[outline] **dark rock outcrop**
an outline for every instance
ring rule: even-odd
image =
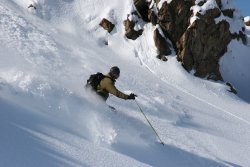
[[[227,91],[231,92],[235,94],[237,94],[237,90],[233,87],[231,83],[227,82],[226,85],[231,89]]]
[[[32,8],[36,9],[36,6],[32,4],[31,3],[28,7],[28,8]]]
[[[150,22],[149,17],[148,19],[149,12],[149,8],[150,2],[147,2],[147,0],[134,0],[134,4],[136,8],[142,19],[146,22]]]
[[[103,18],[99,25],[109,32],[110,33],[113,29],[115,26],[115,25],[108,20],[104,18]]]
[[[140,30],[136,30],[134,29],[136,22],[137,21],[132,20],[131,21],[128,17],[123,23],[125,27],[125,36],[129,39],[135,40],[136,39],[141,35],[142,35],[143,31],[142,29]]]
[[[226,10],[222,10],[223,15],[228,17],[233,18],[235,10],[236,9],[224,9]]]
[[[245,24],[246,26],[250,26],[250,16],[246,17],[248,19],[245,19]]]
[[[250,21],[246,22],[245,21],[246,26],[250,26]]]
[[[221,0],[216,0],[216,2],[220,10],[222,8],[222,4]]]
[[[163,61],[167,61],[168,60],[166,56],[164,55],[158,55],[155,57]]]
[[[195,68],[195,75],[201,77],[208,77],[208,79],[218,80],[222,80],[222,77],[219,71],[219,60],[221,56],[225,53],[227,49],[227,45],[230,43],[231,39],[230,26],[228,22],[222,21],[217,24],[215,23],[214,19],[220,16],[221,12],[218,8],[214,8],[207,11],[205,15],[201,15],[200,13],[197,13],[198,19],[185,31],[181,38],[177,42],[178,55],[178,59],[182,62],[184,67],[189,71]]]
[[[223,80],[219,70],[219,61],[221,57],[227,51],[227,47],[233,38],[234,39],[240,40],[246,43],[246,37],[242,26],[242,30],[237,33],[231,33],[229,24],[225,19],[214,21],[221,16],[226,17],[230,19],[234,18],[235,9],[225,9],[221,0],[217,0],[213,1],[218,4],[205,11],[198,11],[194,13],[191,9],[196,5],[201,6],[211,3],[206,0],[202,0],[197,4],[195,4],[196,0],[174,0],[169,3],[166,0],[156,14],[153,9],[150,9],[149,2],[146,0],[133,0],[137,9],[144,21],[149,21],[154,25],[159,25],[162,30],[165,37],[161,36],[157,29],[154,33],[155,44],[159,52],[157,57],[161,59],[169,52],[169,47],[164,38],[168,38],[171,42],[177,54],[177,59],[182,62],[183,67],[188,71],[193,70],[195,71],[195,75],[201,77],[207,77],[208,79],[219,80]],[[158,4],[161,0],[154,0],[154,3]],[[192,19],[192,23],[190,23],[191,17]],[[246,25],[250,25],[250,23],[246,23]]]
[[[156,26],[154,25],[158,24],[158,20],[157,16],[153,10],[150,10],[148,14],[148,18],[153,25]]]
[[[166,41],[166,39],[162,36],[157,28],[156,28],[154,32],[154,39],[155,45],[158,51],[158,53],[157,58],[158,58],[165,61],[167,60],[166,57],[167,55],[171,54],[170,44]]]
[[[197,5],[199,6],[203,6],[206,1],[202,0],[204,1],[200,1]]]
[[[164,3],[159,13],[160,25],[165,33],[172,41],[176,46],[178,60],[180,60],[185,68],[189,71],[193,69],[196,71],[194,75],[201,77],[208,77],[208,79],[219,80],[223,80],[219,70],[219,60],[222,55],[227,51],[227,47],[230,42],[233,38],[242,39],[244,42],[244,33],[240,32],[239,34],[231,34],[230,30],[230,26],[228,22],[224,21],[217,23],[213,20],[221,15],[221,10],[215,7],[215,8],[207,10],[205,14],[200,14],[198,11],[197,15],[198,19],[189,27],[189,20],[193,13],[189,11],[190,7],[194,5],[191,1],[187,2],[179,0],[174,0],[170,4]],[[232,18],[233,16],[234,10],[228,9],[230,10],[224,10],[224,15]],[[215,0],[220,8],[222,5],[220,0]],[[199,4],[203,6],[203,3]]]
[[[195,23],[186,31],[178,42],[178,59],[182,62],[184,67],[189,71],[195,68],[195,75],[200,77],[204,77],[208,76],[209,79],[218,80],[223,80],[219,71],[219,58],[227,51],[227,46],[231,40],[231,35],[229,29],[229,25],[225,20],[217,24],[213,23],[214,21],[210,19],[210,23],[200,19],[195,21]]]
[[[169,4],[166,2],[163,3],[162,7],[159,11],[158,16],[159,25],[160,25],[164,33],[172,42],[175,48],[176,43],[187,29],[189,25],[189,18],[191,17],[192,13],[192,11],[190,9],[192,5],[193,4],[188,1],[178,0],[174,0]]]

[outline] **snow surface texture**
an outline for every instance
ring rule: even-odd
[[[150,24],[143,25],[144,33],[137,41],[132,41],[125,38],[122,22],[133,9],[132,0],[123,1],[105,0],[43,0],[39,1],[23,0],[0,0],[0,133],[0,166],[6,167],[61,166],[144,166],[174,167],[187,166],[197,167],[210,166],[249,166],[250,144],[250,104],[230,93],[224,84],[196,78],[185,71],[177,61],[175,55],[169,58],[169,62],[162,62],[155,58],[157,54],[152,35],[155,28]],[[121,69],[121,76],[116,83],[118,88],[128,93],[133,92],[139,95],[137,99],[139,104],[166,145],[162,146],[158,143],[157,139],[137,107],[133,101],[125,101],[112,97],[106,102],[118,109],[117,113],[113,112],[90,92],[85,91],[83,87],[89,75],[98,71],[106,73],[112,65],[118,65]],[[245,46],[236,41],[232,41],[230,48],[221,61],[223,77],[237,86],[240,94],[246,101],[250,102],[249,89],[246,84],[250,81],[247,71],[249,71],[249,45]],[[98,25],[104,16],[117,25],[110,35]],[[33,2],[37,9],[27,8]],[[108,47],[104,44],[108,40]]]

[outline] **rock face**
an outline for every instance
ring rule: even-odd
[[[246,16],[248,17],[245,17],[244,21],[246,26],[250,26],[250,16]]]
[[[135,25],[137,21],[138,20],[132,20],[134,19],[130,20],[129,17],[131,15],[128,15],[127,20],[126,19],[123,23],[125,27],[125,36],[129,39],[135,40],[136,39],[141,35],[142,35],[143,31],[142,29],[138,30],[135,30]],[[134,13],[131,14],[132,16],[137,14]]]
[[[155,45],[158,51],[157,59],[158,58],[164,61],[168,60],[166,58],[167,55],[171,54],[170,44],[166,41],[166,40],[160,33],[158,29],[155,29],[154,34],[154,39]]]
[[[223,15],[228,17],[233,18],[235,10],[233,9],[225,9],[227,10],[222,10]]]
[[[181,38],[177,43],[178,53],[178,60],[182,61],[183,65],[188,71],[194,69],[196,70],[195,75],[200,77],[204,77],[208,76],[208,79],[218,80],[222,80],[219,70],[219,58],[226,52],[227,46],[231,40],[231,35],[229,31],[229,25],[227,22],[223,21],[215,25],[212,20],[206,22],[202,20],[198,20],[185,32]]]
[[[229,29],[230,27],[229,23],[225,21],[222,21],[217,24],[215,23],[214,19],[220,16],[221,12],[218,8],[214,8],[207,11],[205,15],[197,14],[200,19],[198,19],[188,28],[177,42],[178,55],[178,59],[182,62],[184,67],[189,71],[190,70],[195,69],[195,75],[200,77],[204,77],[208,76],[208,79],[218,80],[222,80],[219,70],[219,60],[222,55],[227,51],[227,45],[231,42],[232,36]]]
[[[158,20],[157,16],[153,10],[149,10],[148,17],[148,18],[153,25],[156,26],[158,24]]]
[[[146,1],[148,0],[134,0],[134,4],[137,10],[141,17],[145,22],[149,22],[150,21],[148,17],[149,13],[149,7],[150,3]]]
[[[179,61],[181,61],[185,69],[189,71],[193,69],[196,71],[195,75],[200,77],[204,77],[208,76],[209,79],[222,80],[219,70],[219,58],[225,53],[227,46],[231,40],[231,35],[229,29],[229,25],[227,22],[223,21],[217,24],[215,23],[214,19],[220,16],[221,12],[219,8],[210,9],[203,15],[197,12],[197,17],[199,17],[191,26],[189,21],[193,13],[190,9],[193,5],[191,1],[187,2],[180,0],[176,0],[169,4],[165,3],[164,4],[159,12],[160,17],[159,20],[161,26],[166,35],[175,44],[175,48],[177,52],[177,57]],[[199,5],[203,5],[202,3]]]
[[[32,8],[36,9],[36,6],[32,4],[31,3],[28,7],[28,8]]]
[[[227,90],[232,93],[237,94],[237,90],[233,87],[231,83],[227,82],[226,84],[230,89],[231,90]]]
[[[159,10],[158,15],[159,24],[161,27],[165,35],[171,40],[175,47],[176,50],[176,42],[180,39],[182,35],[187,29],[189,25],[189,19],[191,16],[192,12],[190,9],[192,5],[193,4],[188,1],[178,0],[174,0],[169,4],[166,2],[163,4],[161,9]]]
[[[115,26],[115,25],[108,20],[104,18],[103,18],[99,25],[101,26],[110,33],[113,29]]]
[[[235,10],[224,7],[221,0],[209,0],[211,1],[203,0],[198,1],[196,0],[172,0],[169,4],[167,1],[163,2],[161,8],[157,8],[156,14],[147,0],[133,0],[138,11],[145,21],[150,22],[154,25],[159,25],[165,36],[165,38],[161,37],[157,29],[154,33],[154,37],[156,46],[159,51],[159,55],[165,55],[162,53],[167,53],[168,47],[170,45],[165,44],[163,39],[167,38],[171,41],[174,48],[177,54],[177,59],[182,62],[183,67],[188,71],[193,70],[195,71],[195,75],[201,77],[207,77],[208,79],[219,80],[223,80],[219,70],[219,60],[227,50],[228,44],[234,39],[246,41],[246,37],[244,33],[244,29],[243,26],[238,33],[231,33],[230,29],[230,25],[225,19],[221,19],[216,22],[215,20],[219,18],[227,18],[226,20],[235,19],[234,16]],[[155,5],[156,7],[161,0],[154,0]],[[164,46],[166,47],[164,51]]]

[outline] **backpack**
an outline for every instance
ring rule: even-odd
[[[89,79],[88,79],[86,84],[85,86],[86,88],[90,88],[95,91],[97,91],[97,86],[100,84],[101,80],[105,78],[105,76],[101,73],[98,72],[98,73],[90,75]]]

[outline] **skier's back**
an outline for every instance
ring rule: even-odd
[[[108,98],[110,93],[117,97],[125,100],[130,99],[135,99],[136,95],[132,93],[129,95],[126,94],[120,91],[115,87],[115,83],[118,78],[119,78],[120,74],[120,70],[117,66],[113,66],[115,67],[112,67],[107,75],[104,75],[100,82],[97,86],[95,91],[105,102]]]

